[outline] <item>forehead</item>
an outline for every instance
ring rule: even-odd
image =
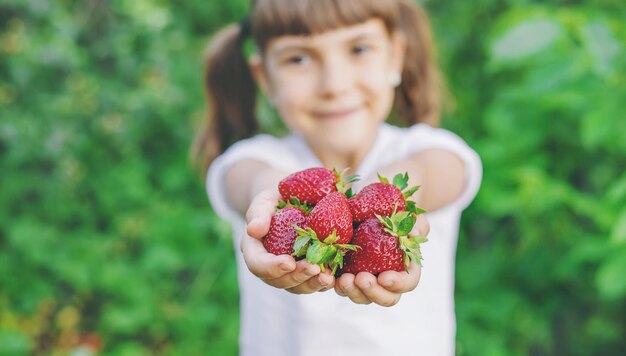
[[[292,48],[309,47],[324,48],[361,39],[378,40],[382,41],[389,40],[389,35],[382,20],[373,18],[360,24],[343,27],[316,34],[308,35],[284,35],[270,40],[267,47],[267,54],[272,55]]]
[[[398,0],[254,0],[251,16],[253,38],[258,48],[263,52],[267,49],[268,43],[273,39],[286,35],[300,35],[319,34],[330,30],[363,23],[373,18],[381,19],[385,23],[385,27],[391,32],[397,28],[399,11]]]

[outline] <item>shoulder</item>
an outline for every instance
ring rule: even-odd
[[[298,138],[291,135],[283,137],[277,137],[267,134],[260,134],[253,137],[241,140],[231,145],[228,149],[215,159],[212,165],[229,165],[238,161],[248,159],[261,161],[277,168],[286,167],[297,160],[295,156],[296,152],[295,150]]]
[[[380,134],[396,139],[415,138],[429,139],[430,140],[435,139],[439,140],[444,139],[455,139],[452,137],[459,137],[458,135],[444,128],[434,127],[424,123],[416,124],[406,127],[400,127],[385,123],[380,126]]]
[[[289,141],[288,137],[280,138],[267,134],[258,134],[258,135],[238,141],[232,145],[223,153],[219,157],[228,156],[244,152],[256,152],[260,151],[265,152],[271,152],[287,148]]]
[[[440,148],[455,151],[473,151],[461,137],[453,132],[443,128],[436,128],[426,124],[416,124],[409,127],[398,127],[387,124],[383,124],[380,129],[381,139],[388,145],[393,145],[398,153],[409,154],[424,150]]]

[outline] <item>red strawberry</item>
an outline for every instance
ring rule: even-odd
[[[320,167],[316,167],[303,170],[292,174],[282,180],[279,184],[278,189],[284,201],[291,201],[291,197],[295,197],[299,202],[314,205],[331,192],[339,191],[343,191],[346,184],[356,180],[356,176],[352,176],[348,177],[344,180],[339,172]]]
[[[351,239],[353,234],[352,217],[346,196],[340,192],[333,192],[325,197],[315,206],[307,217],[308,229],[297,229],[300,235],[294,244],[295,256],[301,256],[306,255],[307,260],[312,263],[321,265],[323,271],[326,264],[331,268],[334,274],[338,267],[343,266],[343,256],[347,250],[354,248],[347,244]]]
[[[349,205],[348,200],[344,194],[340,192],[333,192],[325,197],[315,206],[307,217],[307,222],[309,226],[315,233],[320,241],[324,241],[329,237],[335,233],[337,238],[333,243],[345,244],[349,242],[353,235],[352,218]]]
[[[293,225],[306,229],[307,227],[305,213],[299,208],[292,206],[287,206],[277,211],[272,217],[268,233],[263,240],[263,244],[267,251],[275,255],[286,254],[291,255],[294,251],[294,242],[299,235]]]
[[[411,261],[421,265],[421,255],[419,244],[426,241],[425,237],[408,235],[415,222],[415,214],[404,211],[385,218],[381,216],[369,218],[362,222],[356,230],[351,243],[361,248],[346,253],[345,264],[340,273],[349,273],[356,274],[360,272],[367,272],[375,274],[390,270],[397,271],[407,270]]]
[[[395,211],[398,212],[406,210],[408,205],[408,211],[419,213],[413,202],[405,200],[418,190],[418,186],[407,189],[408,183],[408,173],[403,174],[399,174],[394,177],[392,185],[386,178],[379,176],[380,182],[373,183],[366,186],[357,194],[349,200],[350,208],[354,221],[359,222],[363,221],[376,215],[389,216]]]

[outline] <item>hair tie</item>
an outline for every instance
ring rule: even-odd
[[[248,16],[241,20],[239,24],[240,28],[240,38],[244,39],[250,36],[251,36],[251,26],[250,17]]]

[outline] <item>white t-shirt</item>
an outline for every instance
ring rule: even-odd
[[[363,177],[374,176],[379,168],[397,161],[403,160],[420,151],[433,148],[445,149],[454,153],[464,161],[466,174],[464,192],[456,201],[446,207],[427,214],[431,229],[426,243],[422,245],[423,265],[420,283],[415,290],[404,294],[397,305],[388,308],[375,305],[358,305],[332,291],[302,295],[296,295],[267,285],[248,270],[239,249],[241,238],[245,232],[245,221],[229,204],[225,196],[224,178],[229,166],[243,159],[255,159],[288,173],[322,165],[301,136],[294,133],[281,139],[266,135],[260,135],[236,143],[212,163],[207,176],[207,188],[210,201],[217,214],[232,223],[241,298],[240,354],[246,356],[259,356],[358,355],[362,356],[403,355],[454,355],[456,327],[454,305],[454,269],[459,223],[462,210],[472,201],[480,186],[482,167],[479,157],[461,138],[446,130],[421,124],[404,129],[382,123],[375,144],[355,173]],[[355,192],[362,188],[356,185]]]

